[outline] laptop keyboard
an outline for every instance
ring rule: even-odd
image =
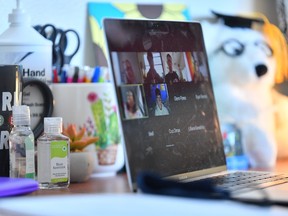
[[[268,187],[279,184],[283,183],[288,182],[288,176],[283,174],[277,174],[262,172],[244,172],[238,171],[240,172],[235,172],[209,178],[209,180],[214,186],[219,188],[220,189],[231,192],[239,192],[254,189],[258,189]],[[203,180],[197,180],[197,182],[201,181]]]

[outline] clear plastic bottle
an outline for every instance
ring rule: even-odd
[[[65,188],[69,187],[70,181],[70,139],[62,134],[62,117],[45,117],[44,120],[44,134],[37,139],[37,179],[39,183],[39,187],[42,189]]]
[[[18,106],[13,106],[12,109],[13,124],[14,126],[9,136],[9,143],[10,165],[10,177],[19,178],[28,178],[35,179],[35,154],[34,139],[34,135],[30,127],[30,110],[28,106],[24,105],[20,105]]]

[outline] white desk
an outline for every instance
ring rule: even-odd
[[[189,199],[138,194],[125,193],[123,194],[92,194],[45,196],[33,196],[6,199],[0,201],[0,215],[7,216],[33,216],[31,215],[40,216],[77,216],[116,215],[150,216],[157,215],[175,215],[182,216],[180,215],[213,216],[246,216],[250,215],[257,216],[280,216],[288,215],[288,209],[276,207],[268,208],[246,205],[229,201],[218,201]]]
[[[86,216],[87,215],[99,216],[114,215],[149,215],[178,215],[176,216],[188,215],[205,216],[203,215],[235,216],[239,215],[244,216],[249,215],[258,216],[264,216],[268,215],[277,216],[288,216],[288,208],[284,208],[276,207],[266,208],[250,205],[246,205],[229,201],[219,201],[203,200],[168,197],[129,193],[128,185],[126,175],[116,175],[118,176],[108,178],[92,179],[85,183],[73,184],[67,189],[47,190],[40,190],[28,195],[15,198],[6,198],[0,200],[0,216],[44,216],[48,215],[50,216],[59,215],[63,216],[67,215],[71,216],[76,215]],[[274,171],[281,172],[288,172],[288,159],[279,161]]]

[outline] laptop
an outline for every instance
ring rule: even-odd
[[[107,18],[103,20],[104,30],[109,62],[117,97],[125,147],[126,167],[130,186],[133,191],[137,191],[137,176],[142,172],[149,172],[154,173],[166,179],[172,179],[178,181],[192,181],[229,173],[233,171],[227,171],[226,160],[213,92],[201,26],[199,22],[119,19]],[[288,192],[287,175],[274,176],[272,173],[244,171],[236,175],[246,174],[246,179],[257,174],[265,177],[261,185],[265,187],[259,192],[260,186],[253,183],[236,193],[231,194],[237,198],[245,200],[263,199],[264,192],[272,200],[287,202]],[[234,171],[231,175],[235,175]]]

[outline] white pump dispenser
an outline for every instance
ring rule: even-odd
[[[16,0],[17,5],[16,9],[14,9],[12,10],[12,14],[9,14],[8,18],[9,24],[10,22],[12,26],[15,25],[20,24],[25,25],[30,25],[30,16],[28,14],[27,15],[23,9],[22,9],[20,4],[21,4],[20,0]]]
[[[23,73],[24,77],[29,77],[38,78],[47,83],[51,83],[52,79],[52,42],[46,39],[33,28],[30,24],[30,18],[28,14],[21,8],[21,4],[20,0],[16,0],[17,4],[16,10],[14,8],[8,18],[10,24],[9,28],[0,35],[0,64],[21,64],[23,67]]]

